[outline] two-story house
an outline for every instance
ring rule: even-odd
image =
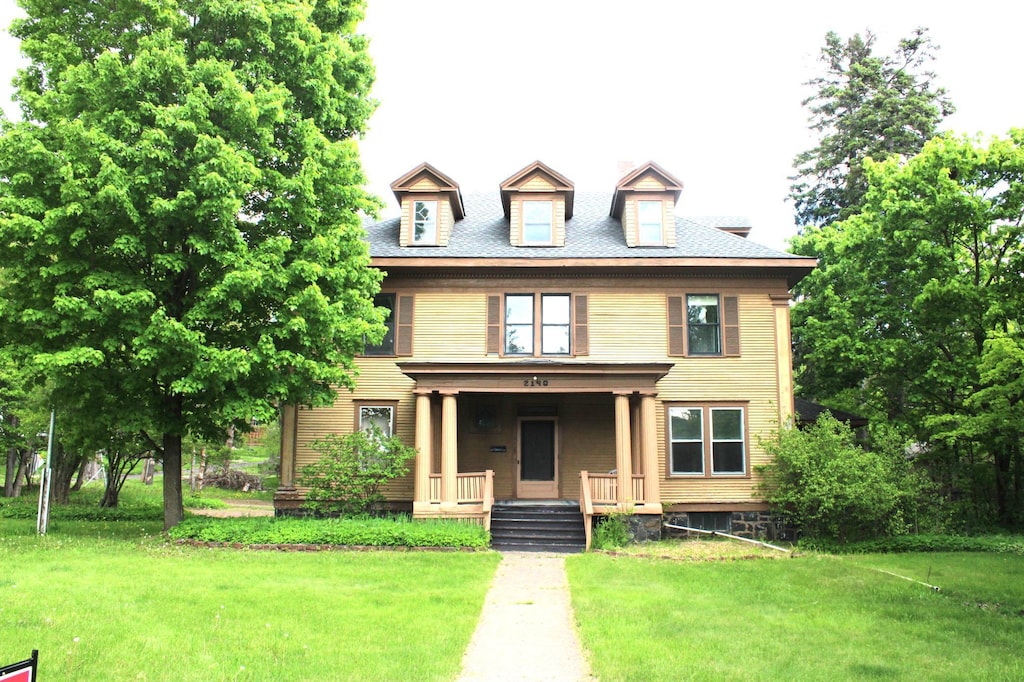
[[[340,391],[332,408],[286,408],[283,422],[281,486],[274,500],[280,514],[300,506],[304,494],[295,472],[317,456],[309,443],[329,432],[343,433],[375,424],[417,448],[411,474],[387,486],[388,500],[418,518],[449,517],[478,518],[489,525],[494,501],[523,505],[530,500],[563,501],[590,516],[614,509],[631,512],[656,534],[663,518],[703,527],[752,533],[768,522],[767,507],[758,497],[756,467],[767,459],[757,440],[793,417],[789,307],[791,287],[814,267],[814,260],[772,250],[748,240],[749,223],[736,217],[681,218],[675,213],[683,184],[654,162],[630,170],[609,193],[577,193],[571,180],[538,160],[508,177],[493,194],[464,197],[454,179],[424,163],[392,183],[402,216],[367,226],[372,265],[387,273],[376,303],[391,310],[386,338],[358,359],[358,389]]]

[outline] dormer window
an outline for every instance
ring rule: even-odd
[[[420,245],[438,245],[437,207],[437,201],[417,201],[414,204],[413,231],[413,244]]]
[[[550,245],[552,241],[553,221],[553,201],[523,201],[523,244],[533,244]]]
[[[638,245],[655,245],[660,246],[665,243],[663,227],[664,205],[662,201],[641,200],[637,202],[638,208]]]

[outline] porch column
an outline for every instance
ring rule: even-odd
[[[415,444],[416,452],[414,470],[414,511],[419,507],[429,507],[430,502],[429,485],[429,476],[431,471],[432,441],[430,391],[416,392],[415,423]]]
[[[452,393],[442,394],[441,454],[442,508],[454,509],[457,505],[457,408],[456,395]]]
[[[795,419],[792,360],[792,348],[790,320],[790,294],[770,294],[774,309],[775,331],[776,365],[778,369],[778,388],[777,395],[780,427],[788,424],[792,424]]]
[[[295,490],[294,480],[295,468],[295,458],[298,406],[293,404],[289,404],[282,407],[281,420],[281,442],[280,454],[281,460],[279,490],[291,492]]]
[[[615,396],[616,455],[617,485],[617,504],[624,509],[632,497],[632,465],[629,394],[617,394]]]
[[[644,394],[641,398],[640,438],[644,477],[645,499],[645,504],[655,504],[660,503],[660,484],[661,472],[658,466],[656,428],[657,420],[655,394]]]

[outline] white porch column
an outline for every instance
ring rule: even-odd
[[[649,505],[660,504],[660,479],[662,474],[658,466],[656,427],[657,422],[655,394],[644,394],[641,398],[640,438],[644,477],[645,497],[645,503]]]
[[[455,393],[442,394],[441,454],[442,509],[457,509],[457,473],[458,469],[457,460],[457,403]]]
[[[621,508],[632,507],[632,463],[629,394],[615,394],[616,461],[617,479],[617,503]]]
[[[416,453],[414,469],[414,499],[413,506],[415,512],[430,506],[429,481],[429,476],[431,472],[432,448],[432,434],[430,393],[425,391],[416,393],[415,422],[415,443]]]

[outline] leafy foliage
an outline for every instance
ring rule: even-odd
[[[860,212],[842,223],[809,230],[793,242],[799,251],[822,254],[821,265],[800,284],[805,296],[793,310],[797,379],[802,393],[836,407],[897,423],[919,443],[920,460],[952,503],[962,524],[1018,523],[1024,520],[1024,465],[1021,454],[1024,347],[1020,320],[1024,319],[1024,144],[1024,130],[1014,130],[1007,139],[995,138],[985,147],[970,139],[950,136],[931,140],[920,154],[904,162],[895,158],[865,165],[870,187]]]
[[[813,538],[802,539],[799,544],[801,548],[838,553],[855,554],[926,552],[984,552],[998,554],[1012,554],[1024,556],[1024,538],[1016,536],[902,535],[844,544]]]
[[[409,460],[415,457],[415,449],[404,445],[397,436],[384,437],[379,428],[372,426],[369,430],[353,432],[344,436],[332,434],[313,443],[312,448],[321,454],[319,461],[301,468],[300,483],[309,487],[304,506],[317,514],[338,514],[345,515],[369,513],[375,505],[385,500],[380,488],[386,483],[407,473]]]
[[[630,543],[629,519],[630,515],[623,513],[612,513],[607,515],[600,517],[594,531],[593,544],[594,549],[619,549]]]
[[[923,484],[910,469],[901,441],[891,436],[879,438],[876,449],[866,449],[857,444],[852,430],[825,411],[812,425],[802,429],[785,429],[763,444],[773,461],[760,469],[765,477],[762,488],[767,500],[777,512],[789,518],[805,536],[844,542],[907,532],[909,522],[916,517],[918,501],[923,491]]]
[[[934,87],[934,74],[924,67],[932,60],[935,47],[924,29],[918,29],[908,38],[902,39],[892,56],[878,57],[873,51],[875,36],[868,31],[864,37],[856,34],[844,42],[835,32],[828,32],[820,58],[825,68],[824,74],[808,82],[816,91],[802,103],[811,111],[810,128],[821,136],[817,146],[798,155],[793,163],[796,170],[789,197],[794,203],[797,225],[825,225],[848,217],[857,211],[867,186],[862,163],[868,158],[882,160],[893,154],[908,156],[916,154],[937,132],[938,123],[955,110],[943,89]]]
[[[355,142],[376,104],[367,96],[374,76],[364,38],[354,32],[363,10],[359,1],[264,0],[242,3],[207,0],[98,3],[88,0],[25,0],[26,16],[11,27],[30,63],[18,76],[16,94],[25,120],[4,125],[0,138],[0,256],[5,268],[0,287],[0,336],[4,345],[20,348],[54,383],[54,395],[99,396],[110,390],[122,397],[123,429],[145,434],[164,462],[165,525],[181,520],[181,440],[189,434],[212,438],[229,424],[271,417],[278,403],[319,404],[333,399],[335,386],[352,386],[353,355],[386,331],[373,302],[381,274],[371,270],[357,211],[374,211],[379,203],[366,194]]]
[[[455,521],[414,521],[407,518],[347,518],[341,519],[247,518],[221,519],[194,517],[168,531],[172,539],[189,539],[203,542],[236,543],[244,545],[281,545],[296,544],[389,547],[442,547],[483,549],[489,546],[489,535],[480,525]]]

